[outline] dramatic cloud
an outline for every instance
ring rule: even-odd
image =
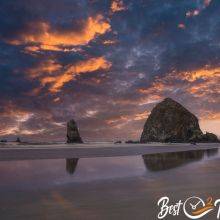
[[[0,120],[2,124],[6,123],[3,121],[7,120],[9,122],[10,120],[10,123],[8,123],[3,127],[1,127],[0,131],[0,135],[4,136],[6,135],[10,135],[23,134],[28,135],[33,134],[33,131],[29,131],[25,129],[21,129],[22,124],[26,122],[32,117],[33,117],[33,113],[25,111],[20,109],[16,109],[16,106],[10,105],[9,106],[5,106],[4,112],[0,113],[1,118]],[[35,131],[38,132],[40,131]]]
[[[80,74],[85,73],[93,72],[99,70],[106,70],[110,68],[111,67],[111,63],[104,59],[106,58],[102,57],[99,57],[97,58],[92,58],[88,60],[79,62],[73,65],[69,65],[66,67],[64,72],[59,75],[55,76],[49,76],[41,78],[41,83],[44,87],[46,84],[50,84],[50,86],[49,90],[53,93],[59,92],[61,88],[68,82],[75,79],[76,76]],[[55,68],[54,67],[55,71],[57,70],[56,66]]]
[[[61,70],[62,67],[63,66],[51,59],[50,59],[48,60],[47,60],[43,62],[41,62],[38,66],[27,69],[27,73],[30,78],[37,78],[35,77],[45,76],[45,74],[49,74],[49,75],[54,73],[55,72],[59,70]]]
[[[181,90],[181,89],[195,96],[201,97],[202,96],[205,98],[209,98],[210,102],[212,99],[210,95],[213,93],[216,94],[220,91],[219,81],[220,83],[220,68],[216,68],[204,67],[206,68],[191,71],[187,72],[178,72],[174,71],[168,74],[161,78],[157,78],[151,85],[151,86],[146,89],[139,89],[139,92],[143,94],[149,95],[154,94],[154,97],[157,93],[159,95],[166,94],[166,92],[175,92],[175,90]],[[219,101],[218,99],[215,101]],[[213,98],[215,98],[214,95]]]
[[[50,1],[18,0],[10,1],[2,0],[0,10],[0,136],[13,140],[18,136],[25,140],[38,141],[65,141],[66,134],[66,122],[73,118],[77,121],[82,138],[87,141],[105,141],[134,139],[139,140],[144,123],[153,107],[166,97],[170,97],[181,103],[198,117],[203,130],[213,132],[220,136],[220,40],[220,0],[184,0],[180,1],[172,0],[148,0],[138,1],[132,0],[84,1],[78,0]]]
[[[57,51],[62,50],[63,47],[68,46],[76,46],[88,44],[92,40],[98,35],[102,35],[111,29],[109,22],[104,19],[102,15],[97,15],[93,17],[88,17],[88,19],[84,21],[80,21],[81,29],[77,30],[57,30],[52,28],[50,23],[46,22],[35,22],[27,23],[26,30],[18,35],[15,39],[10,40],[6,41],[11,44],[16,45],[36,44],[36,46],[27,47],[27,50],[33,51],[44,50],[48,50]]]
[[[207,65],[207,67],[190,72],[186,72],[182,74],[184,78],[190,82],[193,82],[199,79],[203,79],[206,80],[211,78],[215,78],[216,80],[219,79],[220,75],[220,67],[216,68],[208,67]]]

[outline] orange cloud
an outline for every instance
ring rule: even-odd
[[[17,109],[11,105],[10,105],[6,107],[5,106],[5,110],[1,115],[1,117],[8,117],[12,118],[17,122],[25,122],[29,120],[34,114],[30,112],[18,109]]]
[[[102,15],[98,15],[94,17],[88,17],[87,20],[82,22],[82,29],[78,31],[74,30],[63,31],[63,32],[57,30],[53,30],[50,24],[46,22],[29,23],[27,27],[27,31],[19,35],[18,39],[14,39],[7,42],[14,45],[37,44],[37,46],[26,48],[33,51],[42,50],[53,50],[55,51],[64,49],[62,48],[64,47],[86,45],[98,35],[104,34],[111,29],[109,22],[104,19]],[[33,26],[37,31],[37,33],[33,33]]]
[[[53,118],[50,112],[48,111],[42,111],[38,109],[34,109],[34,111],[23,109],[11,102],[7,102],[9,103],[5,103],[0,114],[0,122],[2,125],[0,128],[0,136],[15,135],[20,136],[20,135],[24,136],[33,135],[37,135],[50,130],[47,128],[42,127],[41,123],[38,124],[37,128],[29,127],[26,126],[30,124],[30,120],[35,119],[47,121],[48,124],[53,122]]]
[[[33,113],[19,108],[11,102],[8,102],[8,103],[4,105],[2,110],[4,111],[0,112],[0,118],[6,117],[7,119],[7,117],[12,118],[16,121],[19,122],[24,122],[30,119],[33,115]]]
[[[4,126],[0,128],[0,136],[3,136],[13,134],[32,134],[31,131],[29,131],[25,129],[21,129],[21,125],[26,122],[34,116],[34,113],[19,109],[15,106],[11,104],[4,106],[4,112],[0,113],[1,119],[3,119],[6,121],[10,120],[10,123],[5,123],[5,125]],[[11,120],[12,119],[14,120]]]
[[[130,116],[126,115],[123,115],[125,116],[120,116],[114,117],[111,119],[106,120],[106,122],[108,125],[115,124],[116,122],[116,124],[121,121],[127,121],[132,119],[128,117]]]
[[[27,69],[26,73],[27,73],[30,78],[34,78],[39,77],[45,74],[45,73],[50,75],[51,74],[57,71],[61,70],[62,66],[63,65],[61,65],[55,61],[51,59],[50,59],[48,60],[47,60],[43,62],[42,62],[37,66],[36,67]]]
[[[109,126],[110,125],[114,124],[115,125],[123,123],[121,122],[126,123],[132,121],[137,121],[142,120],[147,118],[150,112],[147,110],[145,111],[140,113],[136,113],[134,112],[129,115],[123,115],[115,117],[111,119],[106,120],[106,122]]]
[[[138,103],[138,105],[144,105],[154,103],[159,101],[163,99],[164,97],[162,95],[154,94],[150,94],[152,95],[147,95],[147,96],[140,99]]]
[[[220,120],[220,112],[206,111],[204,111],[203,115],[201,115],[200,119],[203,120]]]
[[[146,120],[150,112],[151,111],[146,110],[146,111],[140,113],[136,112],[131,112],[127,114],[115,116],[106,120],[105,121],[105,122],[108,126],[116,129],[120,129],[124,127],[127,127],[129,123],[134,123],[139,121]],[[137,109],[138,108],[133,109],[136,111]]]
[[[199,97],[204,99],[208,99],[209,102],[215,103],[217,100],[214,94],[220,94],[220,67],[214,68],[206,65],[206,67],[191,71],[185,72],[178,72],[174,71],[168,74],[161,78],[156,78],[154,82],[149,87],[144,89],[142,88],[138,90],[138,92],[145,95],[142,99],[139,100],[139,105],[144,104],[150,103],[154,100],[158,100],[163,98],[164,94],[168,94],[172,93],[176,90],[181,90],[181,91],[192,95],[195,97]]]
[[[126,7],[124,5],[122,0],[113,0],[111,4],[111,12],[114,13],[119,11],[126,10]]]
[[[2,130],[0,130],[0,136],[13,135],[31,135],[43,133],[46,130],[44,129],[38,129],[34,130],[24,129],[19,128],[19,126],[17,125],[13,125],[15,126],[10,126],[5,128]]]
[[[210,104],[211,102],[215,103],[217,102],[218,104],[219,100],[218,98],[220,91],[220,86],[219,88],[220,83],[220,79],[216,79],[215,78],[207,80],[205,82],[194,85],[189,85],[186,91],[194,96],[194,97],[203,98],[207,99],[209,102]]]
[[[216,135],[220,137],[220,113],[218,112],[214,112],[207,110],[209,111],[203,111],[201,116],[200,117],[200,126],[204,133],[206,131],[215,133]]]
[[[152,93],[154,93],[156,91],[163,91],[165,89],[166,85],[162,84],[164,83],[159,81],[161,80],[155,80],[157,81],[153,82],[151,86],[145,89],[141,88],[138,90],[140,93],[148,95],[152,95]]]
[[[189,72],[187,72],[183,73],[183,78],[191,82],[192,82],[198,79],[206,79],[214,77],[220,77],[220,67],[215,68],[207,67],[208,68],[204,68]]]
[[[183,79],[188,81],[189,83],[186,89],[186,91],[196,97],[199,97],[208,98],[209,102],[211,102],[215,103],[217,99],[211,94],[219,94],[220,92],[220,67],[215,68],[207,67],[206,68],[195,70],[196,71],[182,73],[182,77]],[[202,81],[198,81],[198,79],[202,79]]]
[[[111,63],[107,61],[104,57],[99,57],[97,58],[92,58],[88,60],[79,62],[73,65],[71,65],[67,66],[65,70],[62,74],[54,76],[49,76],[41,78],[41,83],[44,87],[46,84],[50,84],[50,86],[49,90],[53,93],[59,92],[63,85],[72,80],[78,75],[84,73],[89,72],[93,72],[100,69],[106,70],[110,68],[111,67]]]
[[[161,79],[156,79],[156,81],[152,83],[150,87],[143,89],[145,88],[142,88],[138,89],[138,92],[145,95],[139,100],[137,104],[140,105],[144,105],[154,103],[159,101],[163,99],[164,98],[162,94],[163,92],[164,91],[170,87],[159,80]]]
[[[136,114],[134,118],[135,121],[146,119],[147,119],[147,118],[150,113],[147,109],[146,111],[145,111],[141,113]]]

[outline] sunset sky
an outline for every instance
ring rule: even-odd
[[[15,139],[18,135],[23,140],[46,141],[64,141],[66,134],[66,122],[72,118],[76,120],[83,140],[92,141],[100,141],[134,139],[139,139],[145,121],[149,113],[155,104],[166,97],[170,97],[181,103],[199,118],[201,127],[205,131],[215,132],[220,137],[220,0],[114,0],[110,1],[101,0],[3,0],[0,3],[0,138]]]

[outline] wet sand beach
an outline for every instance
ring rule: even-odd
[[[218,148],[213,149],[179,152],[174,153],[153,154],[126,156],[89,158],[82,158],[77,160],[61,159],[54,159],[1,161],[0,164],[0,215],[1,219],[54,219],[95,220],[140,219],[157,219],[158,210],[157,203],[158,199],[163,196],[168,196],[173,203],[180,199],[184,200],[190,196],[197,195],[204,199],[211,195],[214,198],[220,198],[219,187],[220,177],[219,173],[220,169],[220,161]],[[216,212],[211,212],[203,219],[216,219]],[[182,213],[177,218],[169,216],[165,219],[187,219]]]
[[[92,143],[88,144],[47,144],[37,145],[25,144],[9,145],[11,144],[0,145],[0,160],[10,160],[33,159],[49,159],[72,158],[78,158],[101,157],[126,156],[139,155],[160,153],[173,152],[177,152],[193,150],[218,148],[220,147],[220,143],[199,143],[195,145],[188,143],[160,143],[138,144],[121,144],[101,143],[97,143],[93,144]]]

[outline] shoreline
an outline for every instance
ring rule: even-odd
[[[0,161],[13,160],[23,160],[46,159],[85,158],[104,157],[130,156],[141,155],[154,154],[158,153],[179,152],[189,151],[196,150],[207,150],[216,148],[220,148],[220,143],[200,143],[195,145],[187,143],[173,143],[169,144],[159,143],[137,144],[108,144],[104,143],[94,144],[64,144],[42,145],[22,145],[22,144],[10,146],[11,145],[5,145],[3,148],[0,144]]]

